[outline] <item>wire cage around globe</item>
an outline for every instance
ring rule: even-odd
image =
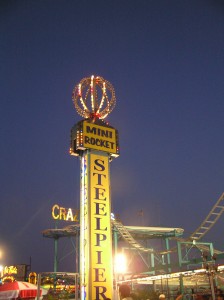
[[[113,110],[116,104],[116,100],[114,88],[110,82],[99,76],[94,77],[94,75],[90,77],[84,78],[75,86],[73,90],[72,97],[77,113],[81,116],[85,118],[96,118],[103,119],[107,117],[109,113]]]

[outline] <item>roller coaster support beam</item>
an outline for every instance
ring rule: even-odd
[[[149,256],[150,254],[151,264],[151,268],[154,269],[155,267],[155,260],[154,253],[150,253]],[[150,273],[154,275],[155,275],[155,270]]]
[[[118,248],[118,232],[115,228],[113,232],[114,242],[114,256],[116,256]]]
[[[203,256],[203,253],[202,248],[204,251],[205,246],[209,247],[209,255],[207,255],[207,257],[209,256],[211,257],[211,261],[214,261],[214,250],[213,243],[197,242],[195,240],[191,242],[184,242],[178,241],[177,243],[178,257],[179,267],[180,267],[184,264],[188,264],[192,261],[186,259],[187,254],[189,253],[191,249],[195,247],[199,249],[202,253]],[[188,250],[186,255],[183,258],[182,253],[182,246],[184,245],[191,245],[190,249]]]
[[[165,238],[165,242],[167,253],[167,264],[170,265],[171,261],[170,260],[170,256],[169,249],[170,251],[169,243],[169,239],[167,238]],[[168,267],[168,272],[170,273],[171,272],[171,268]]]
[[[184,288],[183,279],[183,275],[180,275],[179,279],[180,289],[180,293],[183,294],[184,292]]]
[[[54,237],[54,272],[57,272],[58,270],[58,237]],[[57,220],[55,223],[55,229],[57,229]]]
[[[182,257],[181,247],[181,243],[179,242],[177,242],[177,246],[178,258],[178,262],[180,269],[181,267],[183,262]]]

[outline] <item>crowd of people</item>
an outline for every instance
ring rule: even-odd
[[[139,292],[139,291],[132,292],[130,286],[126,284],[122,284],[121,286],[120,284],[118,291],[120,292],[116,295],[114,295],[113,299],[118,300],[167,300],[171,297],[167,297],[164,293],[159,294],[155,293],[151,293],[150,297],[145,296],[147,295],[142,296]],[[194,293],[193,291],[191,294],[184,295],[179,292],[171,299],[178,300],[213,300],[211,294]],[[224,295],[223,291],[219,288],[215,288],[215,299],[218,300],[224,300]],[[107,298],[106,300],[112,300],[108,298]]]

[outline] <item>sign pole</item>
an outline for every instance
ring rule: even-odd
[[[111,215],[110,182],[110,161],[114,158],[119,156],[118,131],[103,120],[112,110],[115,105],[115,93],[112,85],[101,77],[96,77],[92,76],[89,78],[85,78],[73,89],[73,100],[77,111],[84,119],[76,124],[71,131],[71,143],[70,154],[80,157],[81,164],[80,177],[80,284],[81,300],[96,300],[112,298],[113,284],[112,240]]]

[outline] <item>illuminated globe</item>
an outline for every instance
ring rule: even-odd
[[[82,79],[79,84],[77,84],[73,90],[72,97],[74,104],[78,114],[85,118],[96,118],[103,119],[114,109],[116,102],[115,92],[112,84],[101,77],[92,75],[94,76]]]

